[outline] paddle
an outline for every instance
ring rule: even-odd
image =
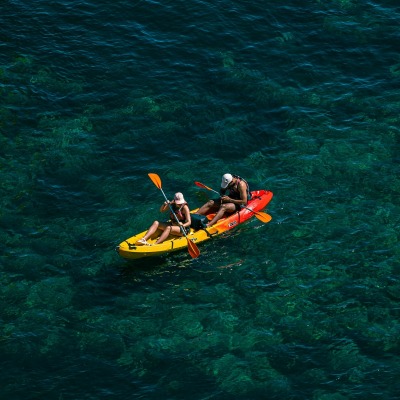
[[[188,238],[183,227],[179,224],[179,221],[170,204],[163,190],[162,189],[162,185],[160,177],[157,174],[153,173],[148,173],[148,175],[157,188],[160,189],[166,201],[169,206],[170,210],[178,224],[179,225],[183,235],[186,237],[188,245],[188,251],[192,258],[197,258],[200,254],[200,252],[198,248],[195,243]]]
[[[266,223],[270,222],[272,218],[271,215],[268,214],[263,212],[257,212],[245,206],[242,205],[240,206],[254,213],[256,217],[256,218],[265,223]],[[201,183],[196,181],[197,182],[194,182],[196,186],[212,191],[216,193],[220,196],[220,193],[213,189]]]

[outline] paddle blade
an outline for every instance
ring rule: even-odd
[[[220,193],[213,189],[205,185],[200,182],[195,181],[195,183],[194,181],[195,185],[201,188],[203,188],[214,192],[218,194],[219,196],[220,194]]]
[[[256,218],[265,223],[267,223],[271,221],[272,220],[272,216],[266,213],[262,212],[255,212],[255,214]]]
[[[212,189],[203,184],[199,182],[196,181],[194,182],[196,186],[209,190],[213,190]]]
[[[162,187],[161,179],[160,178],[157,174],[153,173],[148,173],[149,178],[150,178],[157,188],[161,189]]]
[[[200,252],[198,248],[195,243],[191,241],[191,240],[187,238],[188,245],[188,249],[189,253],[190,254],[192,258],[197,258],[200,254]]]

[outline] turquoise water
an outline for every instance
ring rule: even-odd
[[[0,6],[0,171],[1,175],[0,248],[0,399],[290,399],[294,400],[399,399],[400,388],[400,248],[399,244],[400,148],[400,9],[396,1],[321,0],[276,2],[138,1],[33,1],[3,0]],[[222,173],[236,173],[248,179],[253,189],[270,189],[275,195],[266,211],[274,218],[266,225],[255,218],[224,236],[198,246],[202,255],[193,261],[186,251],[164,258],[127,263],[114,252],[115,246],[161,217],[158,210],[163,198],[146,174],[159,173],[166,196],[182,191],[193,209],[203,204],[212,194],[193,185],[196,180],[217,190]]]

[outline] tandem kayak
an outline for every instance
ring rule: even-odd
[[[126,259],[137,259],[147,257],[161,256],[173,252],[188,248],[188,239],[197,244],[208,240],[232,229],[251,218],[266,207],[273,197],[273,192],[264,190],[251,191],[251,200],[248,201],[247,206],[239,211],[222,218],[213,226],[195,230],[192,227],[187,235],[187,240],[184,236],[180,237],[171,235],[161,244],[154,244],[161,233],[161,230],[157,230],[147,241],[151,246],[138,244],[137,241],[143,237],[147,231],[139,233],[121,242],[116,248],[117,253],[122,257]],[[210,214],[206,216],[208,220],[211,220],[215,214]],[[194,214],[198,209],[190,211]]]

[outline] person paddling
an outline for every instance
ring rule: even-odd
[[[225,213],[229,213],[230,214],[236,211],[240,211],[242,206],[246,206],[250,195],[249,185],[246,180],[237,175],[233,175],[229,173],[225,173],[222,177],[220,193],[221,197],[217,199],[211,199],[201,207],[199,209],[195,214],[206,215],[215,212],[217,213],[212,220],[207,225],[207,227],[214,225],[218,220],[222,218]]]
[[[167,222],[154,221],[144,236],[144,237],[138,240],[136,244],[147,245],[152,245],[146,241],[159,229],[163,231],[162,233],[155,243],[156,244],[162,243],[171,234],[177,236],[182,236],[181,225],[187,235],[190,231],[191,219],[189,207],[182,193],[178,192],[174,194],[174,199],[170,202],[165,201],[160,207],[160,211],[165,213],[169,208],[169,204],[171,205],[174,212],[179,221],[179,226],[173,214],[170,215],[171,220]]]

